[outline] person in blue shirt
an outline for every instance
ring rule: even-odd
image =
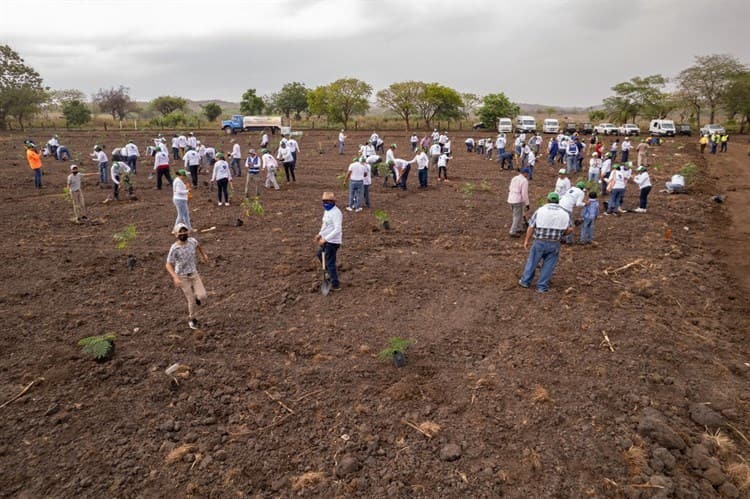
[[[595,221],[599,214],[599,204],[597,198],[597,194],[594,190],[589,193],[589,202],[584,207],[582,211],[583,222],[581,228],[580,244],[589,244],[593,242]]]

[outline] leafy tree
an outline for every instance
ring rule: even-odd
[[[9,45],[0,45],[0,130],[7,129],[7,119],[14,116],[22,130],[24,126],[24,121],[40,111],[42,106],[48,99],[47,88],[43,87],[41,76],[31,67],[25,64],[23,59]]]
[[[744,133],[746,124],[750,124],[750,71],[746,71],[734,77],[732,82],[728,88],[725,98],[725,104],[726,110],[730,118],[734,118],[737,114],[741,117],[740,126],[740,133]]]
[[[159,96],[151,101],[151,106],[164,116],[165,116],[176,111],[184,111],[187,102],[184,98],[173,96]]]
[[[300,113],[307,111],[308,108],[307,95],[309,91],[303,83],[295,82],[285,84],[279,92],[274,95],[274,107],[280,111],[288,119],[293,111],[295,119],[300,119]]]
[[[489,126],[493,126],[499,118],[504,117],[513,118],[520,113],[520,109],[518,105],[510,101],[504,93],[500,92],[495,94],[488,94],[483,100],[478,112],[482,122]]]
[[[259,115],[263,113],[264,105],[263,99],[256,95],[256,89],[248,89],[243,93],[241,102],[240,103],[240,113],[247,115]]]
[[[683,95],[691,100],[696,111],[698,126],[700,126],[700,114],[701,106],[708,108],[710,116],[710,122],[714,123],[716,111],[722,103],[729,88],[735,77],[747,69],[737,58],[724,54],[713,54],[702,56],[696,56],[694,65],[682,71],[677,77],[678,88],[682,91]]]
[[[98,105],[100,110],[111,115],[113,119],[123,120],[134,108],[134,103],[128,95],[129,89],[121,85],[117,88],[101,89],[93,96],[93,102]]]
[[[267,114],[274,114],[280,112],[276,105],[277,93],[274,93],[262,96],[261,98],[263,105],[263,112]]]
[[[87,105],[79,100],[71,100],[63,104],[62,111],[66,121],[66,127],[75,126],[80,126],[87,123],[91,120],[91,111]]]
[[[605,106],[610,116],[621,121],[635,121],[638,115],[646,117],[663,117],[667,113],[666,105],[667,95],[662,90],[666,83],[666,79],[659,74],[642,77],[634,77],[627,81],[616,84],[611,88],[615,93],[614,98],[605,98]]]
[[[59,90],[53,90],[49,92],[49,99],[48,108],[51,110],[61,110],[65,104],[73,101],[86,102],[86,96],[82,91],[75,89],[61,89]]]
[[[317,115],[326,115],[330,121],[341,122],[346,129],[351,116],[365,113],[370,108],[368,99],[372,92],[372,87],[365,82],[354,78],[343,78],[335,81],[325,86],[318,87],[308,93],[308,105],[311,113]]]
[[[606,117],[606,113],[605,111],[600,109],[595,109],[597,110],[592,110],[588,112],[588,119],[592,122],[599,122],[605,119]]]
[[[462,104],[461,113],[463,118],[467,118],[474,115],[482,101],[482,99],[479,95],[471,93],[461,93]]]
[[[208,121],[212,122],[218,118],[223,112],[222,107],[215,103],[208,103],[202,107],[202,111],[204,115],[208,120]]]
[[[387,88],[377,92],[376,97],[378,104],[393,111],[397,114],[405,121],[406,129],[410,130],[410,118],[417,110],[416,105],[425,83],[414,81],[403,82],[393,83]]]
[[[430,83],[424,85],[417,101],[416,106],[428,128],[432,126],[432,122],[436,119],[458,119],[461,115],[461,109],[463,105],[460,94],[454,89],[435,83]]]

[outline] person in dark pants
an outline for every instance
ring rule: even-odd
[[[319,247],[317,251],[317,257],[320,262],[325,257],[325,267],[331,280],[332,290],[341,290],[336,265],[337,252],[341,245],[342,241],[342,228],[343,216],[341,211],[336,205],[335,196],[333,192],[328,191],[323,193],[322,197],[323,213],[321,229],[315,238],[315,242]]]
[[[167,154],[163,149],[158,149],[154,157],[154,169],[157,173],[157,189],[161,191],[162,185],[162,177],[166,178],[168,184],[171,186],[172,181],[169,170],[170,167],[169,162],[169,158]]]

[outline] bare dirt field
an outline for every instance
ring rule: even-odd
[[[377,177],[372,186],[373,209],[344,214],[344,244],[338,254],[343,291],[321,296],[312,240],[321,222],[320,192],[335,189],[343,207],[346,193],[335,177],[344,171],[364,133],[351,132],[345,157],[335,153],[333,132],[305,131],[296,182],[260,194],[265,215],[245,217],[240,206],[243,179],[235,184],[231,207],[219,207],[203,180],[190,203],[191,217],[211,261],[199,267],[209,298],[199,309],[202,329],[188,330],[185,300],[163,269],[175,216],[170,189],[155,191],[142,161],[136,179],[136,201],[104,202],[111,190],[97,188],[95,176],[86,177],[84,190],[94,224],[75,224],[63,189],[70,162],[45,161],[44,189],[35,192],[20,133],[0,135],[0,248],[6,260],[0,291],[0,405],[34,384],[20,397],[0,409],[0,497],[747,497],[750,492],[750,348],[748,338],[747,190],[750,185],[745,137],[734,138],[728,154],[701,158],[693,138],[668,139],[648,156],[654,185],[648,213],[599,218],[594,246],[564,246],[550,292],[542,295],[516,285],[527,255],[521,240],[507,237],[511,211],[505,201],[511,173],[462,149],[467,132],[453,134],[455,156],[449,167],[450,183],[438,183],[432,170],[429,189],[419,191],[413,170],[408,192],[382,187]],[[88,173],[97,169],[87,156],[94,143],[105,143],[108,151],[132,137],[142,149],[152,136],[146,132],[58,132]],[[112,332],[117,335],[114,360],[98,364],[82,354],[76,344],[81,337]],[[376,358],[392,335],[413,341],[405,368],[397,368]],[[660,194],[664,181],[689,162],[699,168],[687,195]],[[556,175],[540,158],[530,187],[536,201],[553,189]],[[138,235],[125,250],[117,249],[113,235],[134,223]],[[399,143],[398,157],[411,158],[405,133],[388,132],[384,140]],[[228,151],[230,138],[215,132],[198,134],[202,141]],[[166,376],[165,369],[177,361],[190,369],[181,377]],[[392,230],[379,228],[373,210],[387,210]],[[625,208],[637,206],[637,186],[628,186]],[[257,134],[235,135],[245,147]],[[723,205],[710,200],[715,193],[727,196]],[[34,131],[30,136],[42,143],[50,137]]]

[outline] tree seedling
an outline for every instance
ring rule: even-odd
[[[115,334],[111,333],[102,335],[86,337],[79,340],[78,344],[81,348],[83,354],[93,357],[96,361],[101,363],[111,360],[115,351]]]
[[[136,228],[134,224],[129,224],[131,225],[126,226],[124,230],[118,233],[114,234],[113,238],[116,242],[117,249],[122,250],[126,248],[137,236]]]
[[[64,200],[70,203],[72,203],[72,196],[69,188],[68,187],[64,187],[63,190],[63,196]]]
[[[379,225],[380,225],[386,230],[390,230],[390,221],[388,213],[385,211],[380,209],[376,209],[374,215],[375,217]]]
[[[378,358],[385,361],[391,360],[393,362],[394,366],[399,368],[406,365],[406,352],[413,342],[399,337],[391,337],[388,341],[388,346],[378,354]]]
[[[465,182],[460,188],[461,192],[463,193],[464,197],[469,198],[473,195],[474,189],[475,187],[473,183]]]
[[[244,213],[246,218],[250,218],[251,214],[255,214],[261,217],[264,213],[264,209],[260,201],[259,194],[250,198],[244,198],[241,204]]]

